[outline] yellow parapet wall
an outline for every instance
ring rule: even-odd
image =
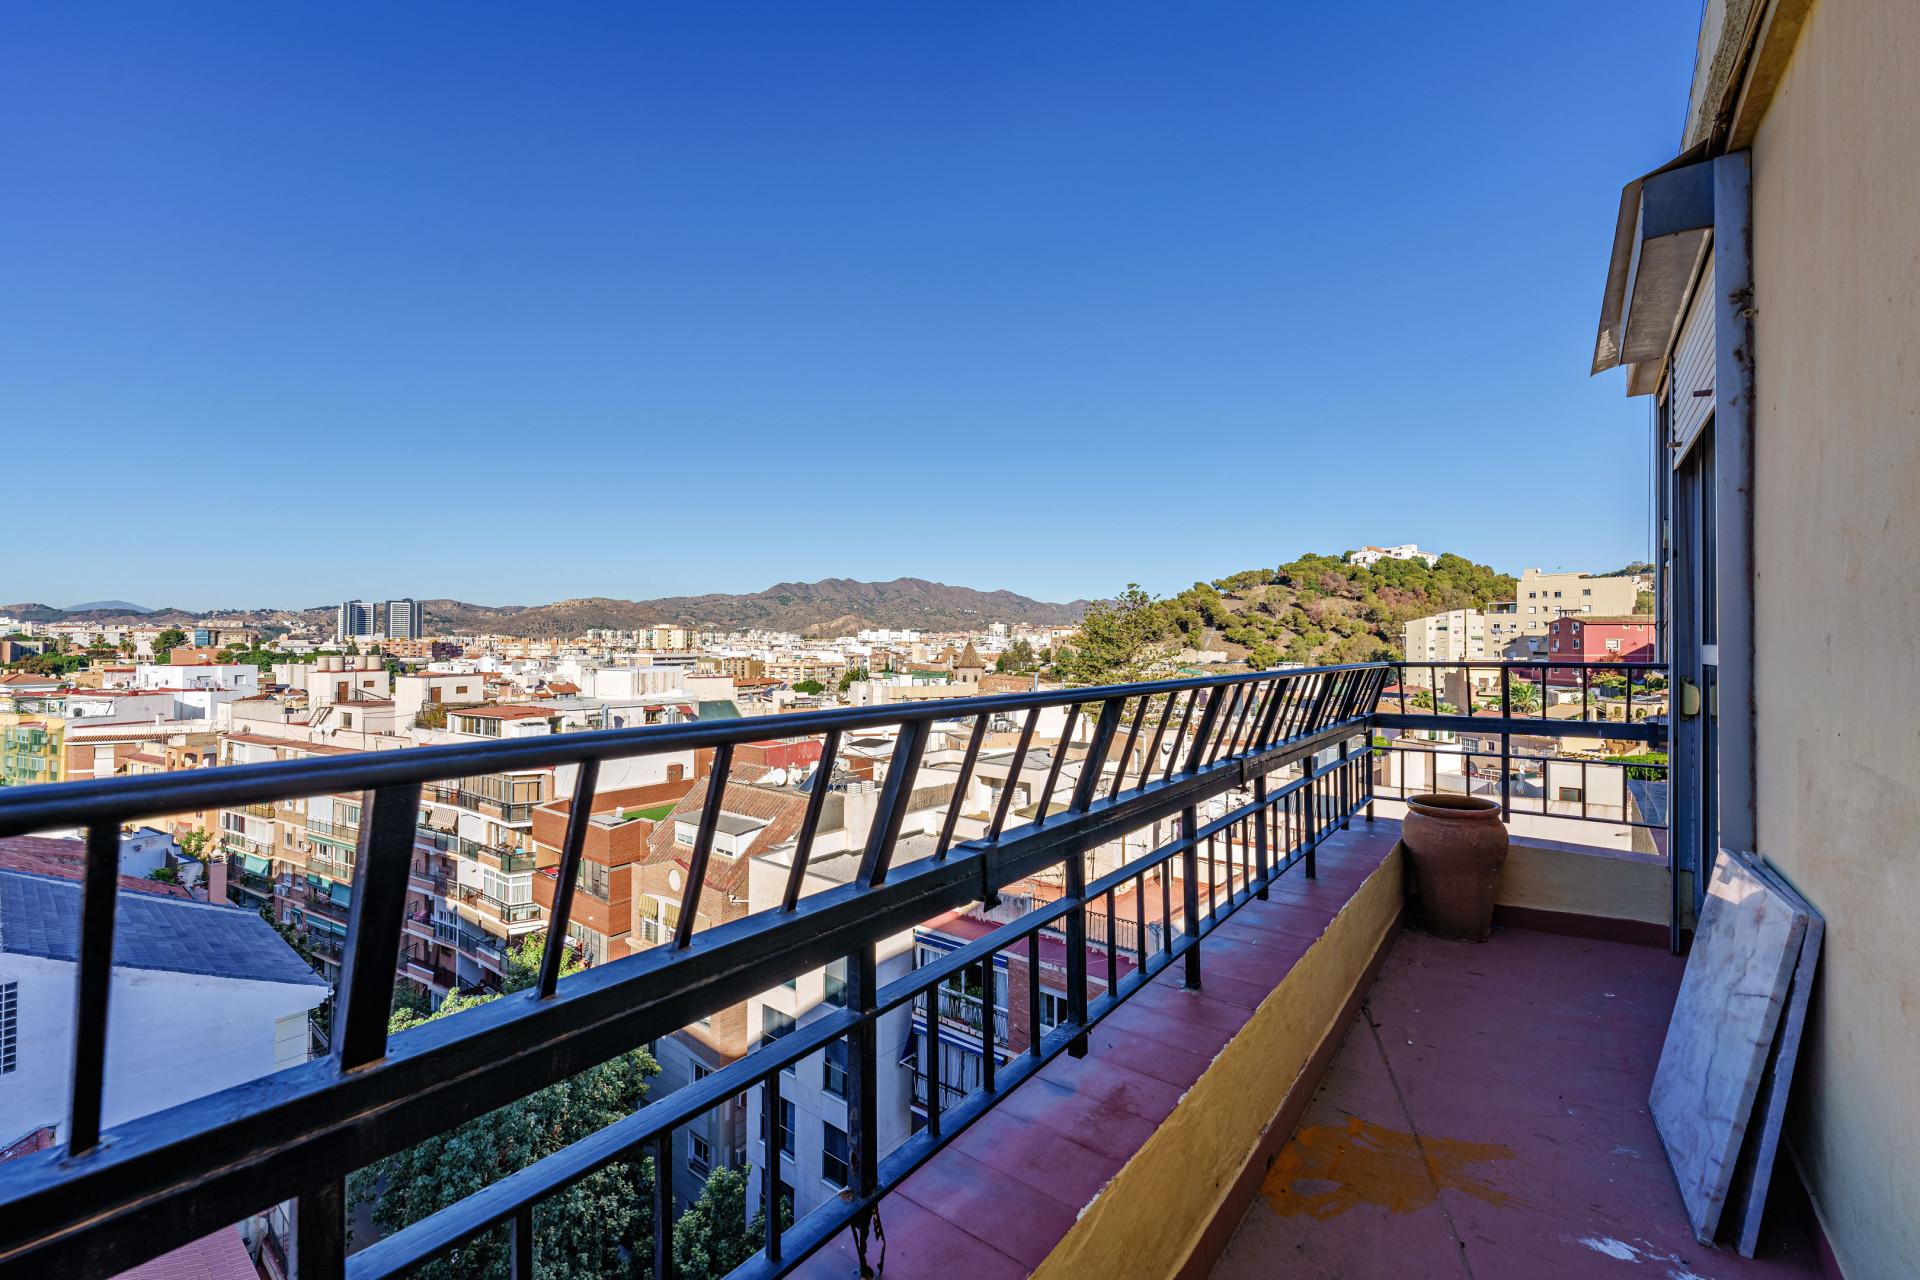
[[[1036,1280],[1116,1280],[1120,1277],[1176,1277],[1198,1264],[1210,1266],[1209,1234],[1232,1213],[1236,1187],[1257,1185],[1263,1153],[1283,1143],[1321,1075],[1361,993],[1399,926],[1403,901],[1403,853],[1396,846],[1176,1106],[1173,1112],[1094,1200],[1034,1273]],[[1287,1132],[1270,1134],[1279,1120]]]

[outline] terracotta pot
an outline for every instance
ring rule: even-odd
[[[1429,794],[1410,797],[1401,839],[1414,865],[1429,932],[1444,939],[1483,943],[1490,935],[1497,883],[1510,846],[1498,803],[1484,798],[1450,794]]]

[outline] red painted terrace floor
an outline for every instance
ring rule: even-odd
[[[1683,965],[1659,948],[1501,929],[1483,946],[1444,943],[1410,930],[1400,937],[1295,1136],[1236,1231],[1215,1273],[1224,1280],[1403,1277],[1714,1280],[1820,1274],[1796,1211],[1772,1212],[1757,1261],[1695,1244],[1645,1103]],[[1057,1058],[883,1200],[887,1280],[958,1276],[987,1280],[1028,1276],[1157,1126],[1398,840],[1399,822],[1355,822],[1320,849],[1316,881],[1295,868],[1272,887],[1271,900],[1244,905],[1203,944],[1201,991],[1181,992],[1178,973],[1166,973],[1093,1030],[1085,1059]],[[797,1270],[804,1277],[856,1277],[856,1251],[844,1232]]]
[[[1684,962],[1656,948],[1503,929],[1484,945],[1448,943],[1411,930],[1402,934],[1288,1147],[1282,1151],[1213,1274],[1220,1280],[1325,1277],[1411,1277],[1711,1280],[1820,1275],[1800,1210],[1779,1177],[1756,1258],[1694,1242],[1674,1178],[1645,1107]]]
[[[1269,900],[1246,903],[1207,937],[1202,948],[1202,990],[1180,991],[1177,965],[1094,1028],[1086,1058],[1057,1057],[882,1201],[886,1280],[963,1276],[971,1280],[998,1280],[1029,1275],[1064,1236],[1082,1210],[1133,1155],[1398,841],[1399,822],[1355,822],[1320,848],[1314,881],[1297,865],[1271,887]],[[843,1232],[798,1269],[797,1275],[850,1280],[859,1272],[849,1233]],[[877,1240],[868,1247],[871,1262],[881,1258]]]

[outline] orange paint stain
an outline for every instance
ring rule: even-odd
[[[1409,1214],[1434,1203],[1443,1187],[1460,1191],[1497,1206],[1512,1198],[1471,1167],[1514,1157],[1514,1151],[1503,1146],[1415,1136],[1352,1118],[1343,1126],[1314,1126],[1299,1130],[1274,1163],[1261,1188],[1272,1211],[1282,1217],[1308,1216],[1322,1221],[1363,1205],[1380,1206],[1396,1214]]]

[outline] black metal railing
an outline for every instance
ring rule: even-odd
[[[278,1202],[299,1199],[298,1274],[305,1280],[401,1277],[500,1224],[509,1224],[517,1274],[531,1274],[535,1205],[608,1164],[654,1156],[655,1276],[671,1276],[673,1132],[754,1086],[777,1118],[781,1070],[845,1038],[850,1183],[846,1193],[783,1230],[775,1178],[762,1178],[769,1209],[766,1245],[737,1275],[783,1276],[849,1225],[865,1225],[883,1195],[1056,1055],[1085,1053],[1088,1030],[1171,965],[1198,987],[1205,937],[1292,867],[1313,875],[1316,848],[1370,801],[1366,731],[1389,669],[1381,663],[798,714],[782,718],[783,736],[823,735],[822,776],[828,778],[845,734],[893,731],[893,750],[853,882],[802,895],[827,789],[810,793],[780,906],[709,928],[696,924],[722,806],[704,805],[675,925],[659,947],[560,979],[568,917],[601,761],[711,748],[708,788],[729,775],[734,748],[768,732],[762,722],[731,720],[340,756],[147,777],[41,786],[0,795],[0,836],[79,825],[89,832],[80,915],[75,1043],[65,1147],[0,1164],[0,1279],[109,1276]],[[101,1105],[120,823],[157,815],[356,790],[364,793],[347,944],[328,1056],[102,1132]],[[540,971],[532,988],[389,1036],[394,972],[427,966],[400,951],[422,788],[433,780],[564,764],[579,766]],[[845,960],[846,1003],[767,1046],[347,1257],[345,1179],[350,1172],[799,976]],[[995,953],[1025,946],[1037,989],[1041,932],[1064,926],[1067,997],[1059,1025],[1042,1035],[1039,991],[1030,992],[1030,1047],[1001,1065],[985,1054],[981,1084],[947,1107],[937,1053],[921,1066],[931,1100],[925,1127],[882,1158],[877,1121],[881,1015],[919,1003],[938,1026],[937,990],[957,979],[987,991]],[[876,981],[878,943],[1053,867],[1063,868],[1063,895],[883,987]],[[1004,716],[1022,725],[1011,774],[1018,777],[1043,713],[1059,708],[1066,719],[1031,821],[1010,825],[1008,790],[976,839],[954,838],[989,724]],[[935,721],[971,734],[933,854],[896,867],[893,859]],[[1089,973],[1103,947],[1086,936],[1089,910],[1114,918],[1122,896],[1138,914],[1125,975],[1120,944],[1105,942],[1104,990],[1089,998]],[[1096,878],[1086,873],[1087,853],[1176,818],[1174,838]]]
[[[1670,765],[1659,755],[1667,740],[1667,666],[1645,662],[1553,663],[1455,662],[1390,663],[1395,674],[1372,720],[1396,736],[1375,738],[1373,787],[1376,797],[1402,799],[1421,792],[1452,791],[1497,800],[1507,821],[1521,815],[1608,824],[1650,832],[1667,827],[1665,793]],[[1563,738],[1644,746],[1628,758],[1565,749]]]

